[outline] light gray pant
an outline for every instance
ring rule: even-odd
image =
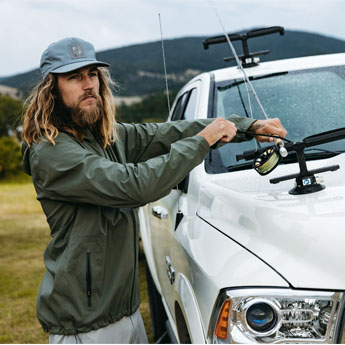
[[[67,336],[65,335],[49,334],[49,344],[111,344],[109,343],[118,344],[148,344],[148,341],[142,318],[138,309],[135,313],[128,317],[124,317],[120,320],[103,328],[85,333],[81,333],[74,335]]]

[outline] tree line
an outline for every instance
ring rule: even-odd
[[[21,159],[20,136],[20,128],[22,115],[24,106],[22,101],[6,95],[0,95],[0,179],[1,179],[18,175],[21,170]]]
[[[133,123],[154,122],[163,122],[167,119],[168,115],[168,103],[166,94],[162,93],[157,93],[151,95],[145,96],[140,102],[128,105],[122,103],[116,107],[116,117],[118,121],[125,122]],[[170,92],[169,96],[171,101],[171,103],[176,95],[176,92]]]

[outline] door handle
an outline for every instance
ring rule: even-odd
[[[152,208],[152,212],[153,216],[154,216],[160,219],[167,219],[168,217],[168,212],[164,207],[160,206],[155,206]]]
[[[169,256],[166,256],[166,269],[169,280],[171,285],[175,282],[176,274],[176,273],[171,263],[171,260]]]

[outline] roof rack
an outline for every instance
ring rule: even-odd
[[[242,41],[243,55],[239,56],[242,62],[243,68],[257,66],[260,59],[256,56],[261,55],[265,55],[269,53],[269,50],[260,51],[251,53],[249,52],[247,40],[250,38],[258,37],[271,34],[278,33],[281,35],[284,35],[284,28],[279,26],[272,26],[274,27],[263,28],[250,31],[244,34],[229,34],[228,36],[231,41]],[[204,49],[208,49],[210,45],[218,44],[227,42],[227,38],[223,35],[221,36],[212,37],[206,39],[202,42]],[[235,60],[235,57],[228,57],[223,59],[225,62],[229,62]]]

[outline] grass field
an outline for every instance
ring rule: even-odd
[[[31,182],[27,183],[15,183],[0,183],[0,316],[0,343],[48,343],[48,335],[44,333],[36,317],[35,307],[37,294],[44,272],[44,267],[42,253],[50,240],[49,229],[40,205],[36,198],[35,192]],[[142,303],[140,308],[150,342],[152,342],[152,336],[143,260],[140,260],[140,278]]]

